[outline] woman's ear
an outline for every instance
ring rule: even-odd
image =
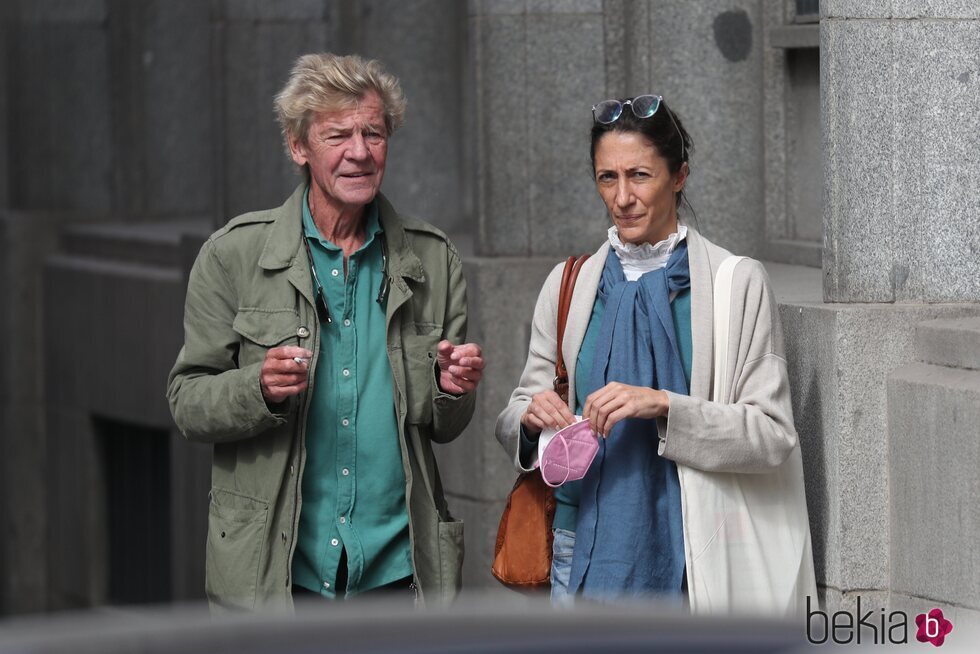
[[[679,170],[675,175],[674,186],[674,192],[677,193],[681,191],[684,187],[689,173],[689,167],[687,162],[683,162]]]

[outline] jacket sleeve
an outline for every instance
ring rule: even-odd
[[[188,440],[219,443],[254,437],[271,427],[285,422],[286,418],[270,411],[262,395],[259,380],[261,362],[239,368],[237,364],[239,337],[232,327],[237,311],[237,293],[225,268],[220,261],[213,241],[209,239],[202,248],[190,272],[185,305],[184,327],[185,339],[169,377],[167,393],[172,415],[179,430]]]
[[[732,323],[729,336],[738,334],[730,343],[726,403],[718,403],[705,399],[668,392],[670,402],[669,415],[657,421],[661,441],[659,451],[661,455],[682,465],[706,471],[744,473],[766,472],[782,464],[799,442],[794,426],[788,376],[777,307],[765,270],[759,262],[747,259],[737,266],[732,295]]]
[[[444,392],[439,388],[438,381],[439,370],[436,362],[433,372],[433,383],[432,440],[439,443],[447,443],[458,437],[470,421],[475,410],[476,390],[458,396]],[[462,269],[462,265],[456,250],[450,245],[448,249],[448,281],[446,311],[443,322],[443,338],[456,345],[465,343],[467,328],[467,313],[466,284]]]
[[[521,461],[520,450],[521,418],[531,401],[533,395],[553,388],[557,355],[557,299],[564,263],[556,266],[549,275],[544,284],[537,300],[532,320],[530,345],[527,360],[518,387],[513,391],[508,404],[500,414],[496,422],[495,435],[519,471],[529,472],[536,465],[537,453],[535,448],[529,460]]]

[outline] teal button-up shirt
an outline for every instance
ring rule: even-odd
[[[385,307],[377,301],[383,278],[382,234],[376,202],[367,206],[365,220],[365,243],[349,258],[345,277],[343,250],[321,236],[309,212],[307,197],[303,199],[303,231],[309,242],[316,274],[322,286],[332,322],[320,324],[320,351],[313,378],[306,433],[306,461],[302,479],[302,501],[297,548],[293,563],[293,583],[328,597],[334,597],[342,549],[347,553],[347,593],[352,596],[413,574],[405,493],[405,483],[394,405],[391,368],[387,355]]]

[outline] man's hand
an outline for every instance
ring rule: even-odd
[[[526,411],[521,417],[520,421],[529,437],[536,437],[546,428],[560,429],[574,423],[575,417],[567,405],[554,390],[550,389],[534,395]]]
[[[608,436],[615,425],[622,420],[629,418],[654,418],[669,415],[669,396],[662,390],[633,386],[617,382],[612,382],[588,396],[583,411],[583,417],[589,420],[592,429],[604,437]]]
[[[305,348],[293,346],[284,346],[270,349],[267,353],[260,372],[260,385],[262,394],[268,404],[272,405],[280,403],[292,396],[299,394],[307,388],[308,380],[309,364],[313,353]]]
[[[471,343],[456,346],[447,340],[442,340],[437,346],[437,360],[440,372],[439,377],[439,387],[444,392],[459,395],[473,391],[480,382],[485,364],[482,355],[482,351],[479,345]]]

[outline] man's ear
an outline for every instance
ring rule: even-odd
[[[307,161],[307,152],[305,143],[300,138],[290,135],[287,138],[290,154],[292,159],[298,166],[302,167],[306,165]]]

